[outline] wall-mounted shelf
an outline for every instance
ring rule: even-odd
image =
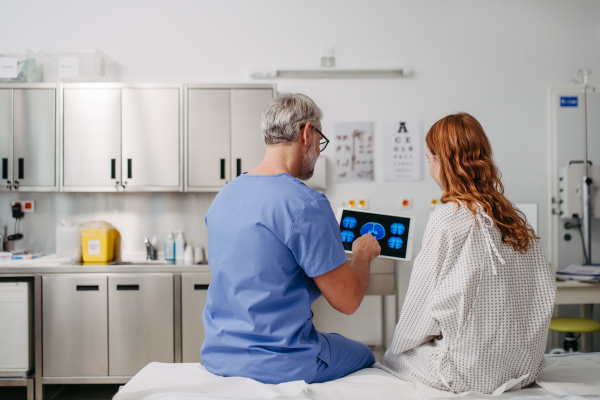
[[[330,68],[302,69],[294,69],[258,68],[250,70],[250,77],[254,79],[321,79],[325,78],[334,79],[340,79],[357,78],[361,79],[370,78],[401,78],[409,76],[412,70],[402,67],[400,68],[374,69],[362,69],[358,68],[354,69]]]

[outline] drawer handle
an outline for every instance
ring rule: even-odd
[[[77,285],[76,288],[77,291],[99,291],[99,285]]]
[[[209,286],[210,285],[195,284],[194,286],[194,290],[208,290]]]
[[[3,158],[2,161],[2,179],[8,180],[8,160],[7,158]]]
[[[18,179],[24,179],[24,160],[23,158],[19,158],[18,161]]]
[[[117,285],[117,290],[120,291],[139,291],[139,285]]]
[[[116,179],[116,159],[111,159],[111,179]]]

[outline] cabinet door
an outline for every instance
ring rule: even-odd
[[[188,109],[187,116],[188,120],[187,173],[188,180],[187,185],[189,189],[217,189],[224,186],[230,178],[229,162],[230,158],[230,89],[188,89]]]
[[[43,377],[63,377],[108,376],[108,337],[107,314],[107,276],[44,276],[42,279],[43,323]]]
[[[109,276],[109,376],[133,376],[150,362],[159,362],[174,363],[174,327],[173,276],[165,274],[139,274],[130,276]]]
[[[178,190],[180,185],[180,108],[179,102],[180,96],[179,89],[146,89],[130,88],[122,90],[122,180],[126,188],[138,189],[155,187],[164,189]]]
[[[3,192],[11,190],[13,179],[12,167],[13,151],[13,122],[12,89],[0,89],[0,179],[0,192]]]
[[[207,297],[207,292],[210,280],[210,274],[182,274],[182,362],[186,363],[195,362],[202,362],[200,355],[201,347],[205,338],[202,316]]]
[[[23,189],[28,186],[34,187],[45,186],[52,187],[56,185],[56,106],[55,102],[56,94],[55,89],[13,89],[14,115],[14,156],[13,163],[15,184]]]
[[[121,89],[72,89],[64,89],[63,101],[64,149],[63,158],[64,190],[116,190],[116,184],[120,181],[121,137]]]
[[[273,97],[273,93],[272,89],[233,89],[231,92],[231,146],[232,168],[232,176],[237,177],[243,172],[247,172],[253,169],[263,160],[265,152],[265,146],[262,134],[261,125],[261,119],[262,113],[269,100]]]

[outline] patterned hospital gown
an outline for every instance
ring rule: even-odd
[[[449,203],[431,214],[424,236],[422,250],[415,260],[408,292],[394,336],[391,348],[386,351],[383,361],[375,366],[391,373],[404,380],[421,382],[436,389],[457,393],[472,391],[488,394],[527,386],[534,381],[544,366],[544,354],[556,290],[555,279],[536,239],[527,253],[520,253],[501,241],[501,233],[480,206],[475,219],[467,207]],[[504,388],[500,386],[516,378]]]

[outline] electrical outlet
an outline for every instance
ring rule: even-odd
[[[18,201],[13,201],[11,202],[11,206],[12,206],[16,204],[20,204],[21,206],[21,211],[24,212],[34,212],[35,208],[34,205],[34,201],[28,200],[20,200]]]
[[[431,211],[434,211],[438,209],[443,205],[440,200],[441,199],[431,199],[430,202]]]
[[[358,199],[353,199],[343,200],[342,203],[342,207],[347,208],[369,209],[369,202],[368,198],[356,198]]]
[[[402,209],[407,210],[412,209],[412,205],[413,203],[411,198],[401,198],[400,200],[400,204]]]

